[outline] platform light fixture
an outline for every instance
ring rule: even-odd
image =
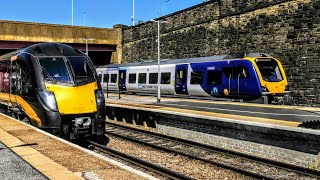
[[[152,19],[154,20],[150,20],[153,22],[157,22],[157,30],[158,28],[157,37],[158,51],[157,55],[158,53],[158,73],[157,90],[157,103],[160,103],[161,101],[161,91],[160,82],[161,78],[160,69],[160,23],[168,23],[167,21],[161,20],[160,19],[156,20]]]
[[[88,41],[96,40],[93,38],[81,38],[79,39],[85,41],[86,45],[86,54],[88,57]]]

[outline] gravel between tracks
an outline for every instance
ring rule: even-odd
[[[232,171],[221,168],[211,164],[205,163],[201,161],[188,158],[179,155],[168,153],[151,148],[124,140],[111,136],[110,137],[110,142],[107,147],[113,148],[120,151],[143,159],[148,161],[170,169],[186,175],[196,179],[250,179],[249,177],[236,173]]]

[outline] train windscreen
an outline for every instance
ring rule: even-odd
[[[95,80],[93,72],[90,67],[88,63],[88,60],[84,57],[68,57],[74,76],[74,80],[76,84],[83,82],[87,83],[92,82],[96,81]]]
[[[43,74],[45,80],[48,80],[54,82],[70,82],[70,77],[68,72],[67,67],[63,58],[61,57],[38,57],[41,67]]]
[[[74,82],[76,84],[83,84],[93,82],[95,81],[94,73],[93,72],[89,65],[88,60],[84,57],[66,57],[68,58],[60,57],[38,57],[41,67],[44,79],[48,81],[52,81],[54,83],[60,82],[63,83],[70,83]]]
[[[258,58],[257,60],[256,58],[256,63],[259,69],[262,76],[263,80],[270,82],[278,82],[283,80],[283,76],[282,75],[278,64],[277,61],[271,58]]]

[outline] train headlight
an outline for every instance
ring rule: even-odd
[[[38,91],[40,97],[43,103],[50,109],[54,111],[58,111],[58,109],[54,93],[49,91]]]
[[[262,86],[261,88],[262,92],[268,92],[268,89],[267,88]]]
[[[95,91],[96,102],[97,106],[101,106],[105,101],[103,91],[102,93],[102,89],[99,89]]]

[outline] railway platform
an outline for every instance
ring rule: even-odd
[[[306,123],[320,121],[320,108],[289,106],[282,106],[259,104],[206,100],[166,97],[162,97],[161,103],[157,103],[156,97],[152,96],[131,95],[121,94],[120,100],[117,94],[113,94],[109,93],[106,99],[106,103],[109,120],[114,120],[141,125],[153,127],[160,133],[217,147],[270,159],[294,164],[299,166],[315,168],[320,167],[320,130],[301,127]]]
[[[0,179],[84,179],[155,179],[150,176],[140,171],[127,166],[121,163],[61,139],[27,124],[23,123],[0,113]]]

